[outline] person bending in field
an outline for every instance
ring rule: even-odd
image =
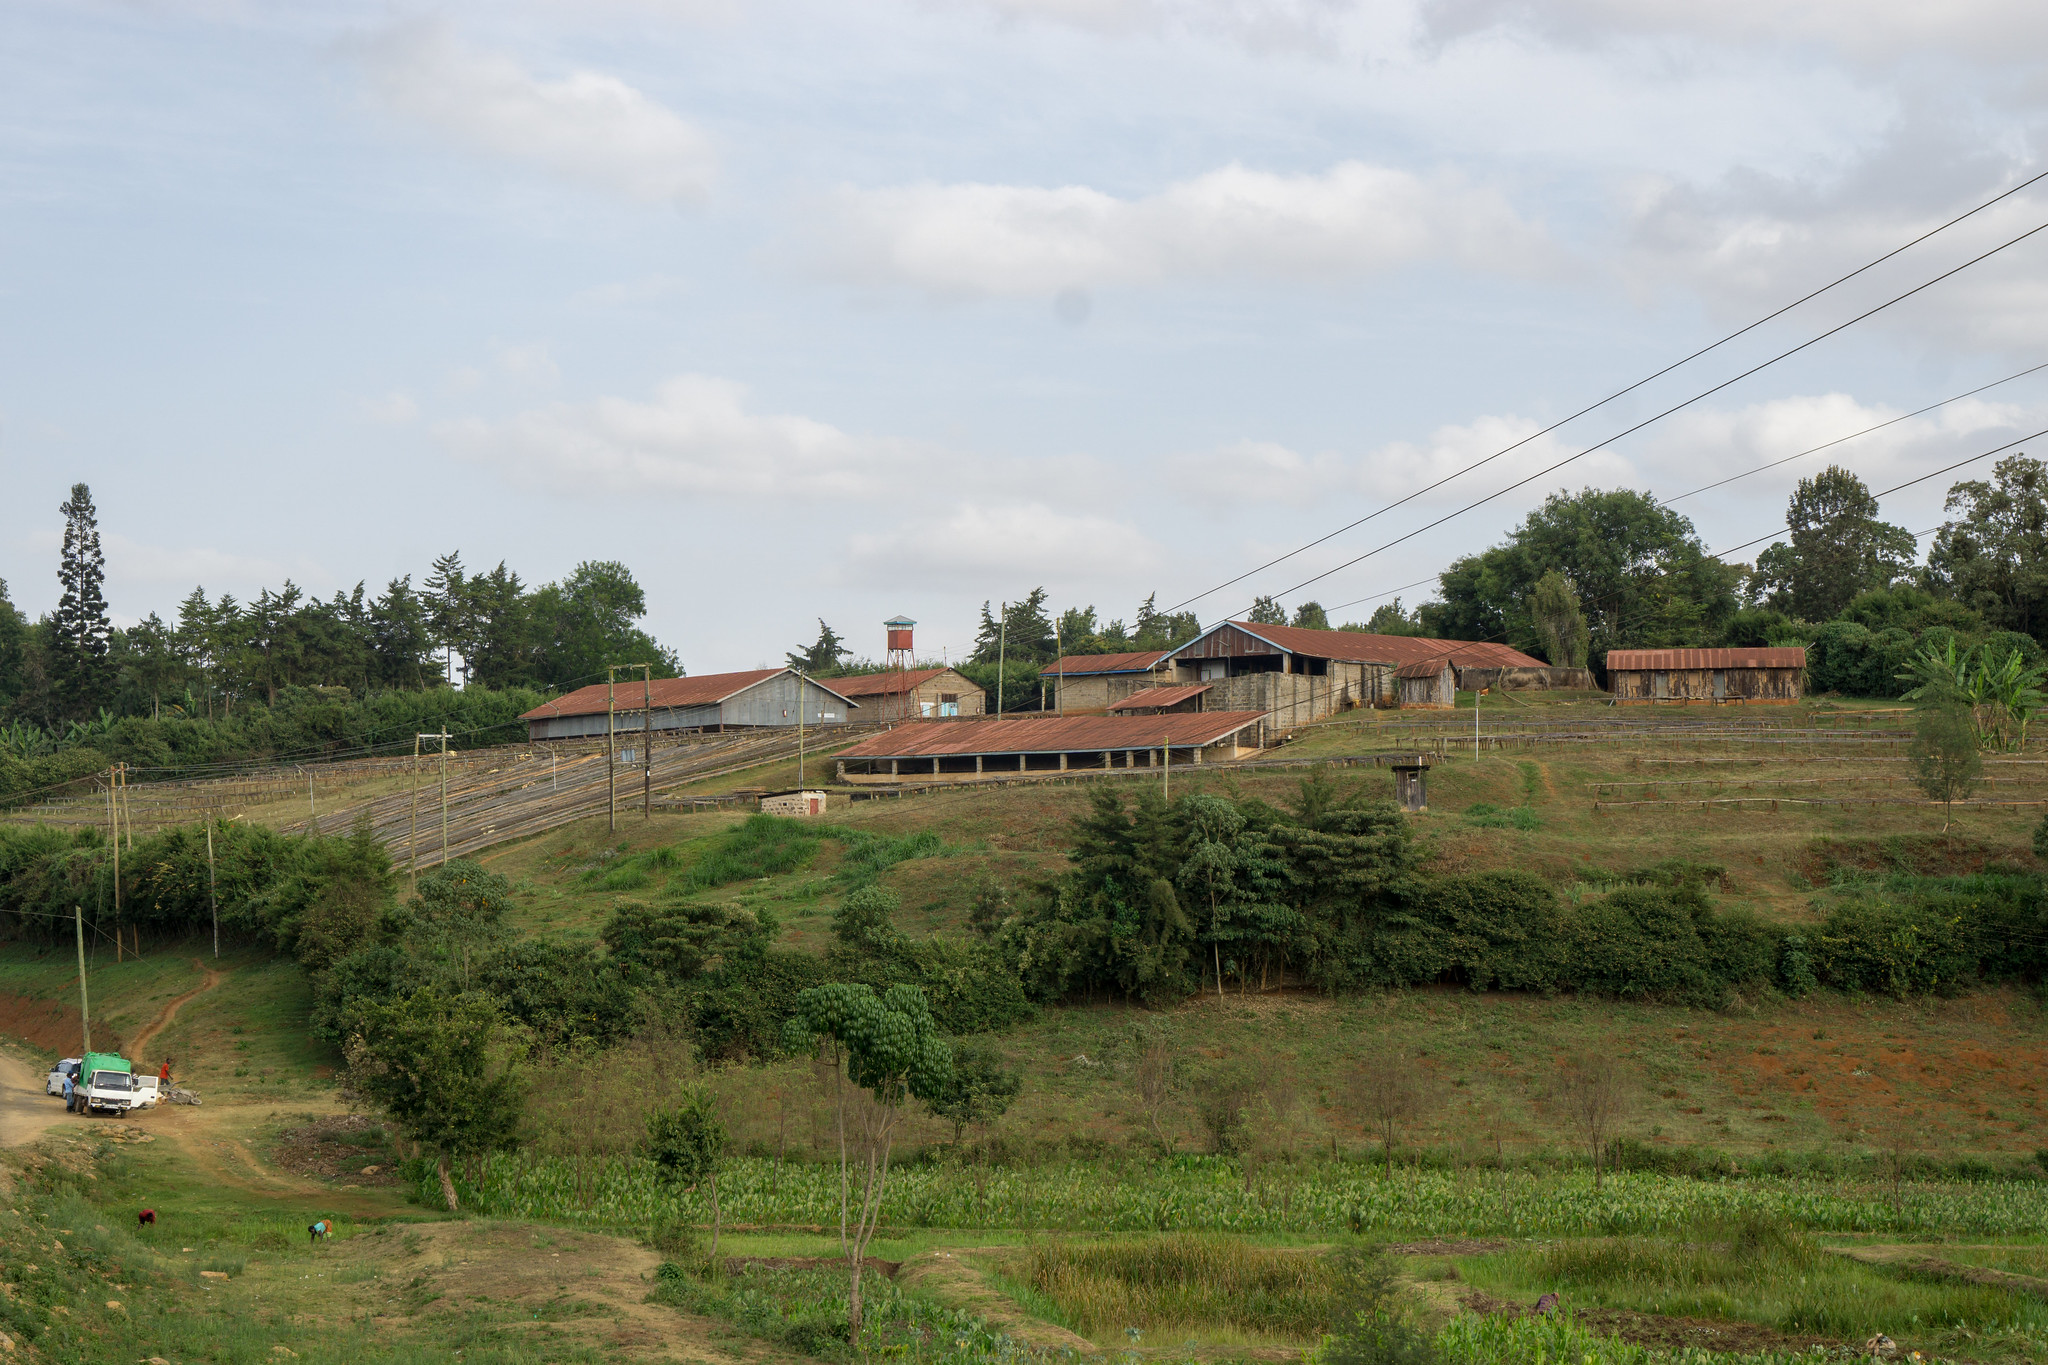
[[[319,1220],[309,1226],[309,1242],[314,1242],[326,1238],[331,1232],[331,1224],[326,1220]]]

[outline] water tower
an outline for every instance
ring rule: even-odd
[[[906,616],[899,615],[884,622],[887,633],[887,667],[893,671],[906,671],[911,668],[913,661],[913,629],[916,623]]]

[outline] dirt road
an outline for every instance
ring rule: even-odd
[[[69,1118],[60,1099],[46,1095],[46,1073],[5,1053],[0,1053],[0,1146],[15,1147],[34,1141],[50,1128],[64,1122]]]

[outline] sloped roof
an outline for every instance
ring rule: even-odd
[[[1143,689],[1109,706],[1109,711],[1130,711],[1175,705],[1211,690],[1211,684],[1190,684],[1177,686]]]
[[[1541,660],[1500,643],[1374,634],[1233,621],[1206,630],[1198,640],[1228,625],[1273,645],[1277,650],[1319,658],[1400,665],[1425,662],[1446,657],[1460,667],[1546,667]],[[1196,642],[1190,641],[1175,649],[1177,654]]]
[[[1084,752],[1169,746],[1184,747],[1212,744],[1265,719],[1264,711],[1240,711],[1131,716],[1101,716],[1031,719],[992,719],[972,721],[913,722],[871,737],[835,755],[838,759],[920,758]]]
[[[1439,678],[1445,669],[1452,666],[1451,659],[1443,654],[1431,659],[1401,665],[1396,671],[1397,678],[1408,679]]]
[[[1677,670],[1744,668],[1783,669],[1805,668],[1806,658],[1803,647],[1749,647],[1745,648],[1638,650],[1611,650],[1605,658],[1608,671]]]
[[[948,674],[956,675],[969,690],[980,690],[972,681],[946,667],[890,671],[868,674],[836,677],[829,680],[829,688],[844,697],[882,696],[908,693],[934,678]]]
[[[733,695],[792,670],[781,668],[654,680],[651,686],[651,705],[659,711],[719,704]],[[536,707],[519,717],[523,720],[601,714],[607,710],[607,685],[594,683]],[[614,706],[618,712],[640,713],[649,693],[637,679],[630,682],[622,680],[616,685]],[[849,698],[835,686],[810,679],[811,684],[845,700]]]
[[[1104,674],[1151,671],[1170,651],[1137,651],[1112,654],[1065,656],[1043,669],[1043,673],[1065,676],[1087,676]]]

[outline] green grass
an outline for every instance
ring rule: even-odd
[[[1580,1309],[1613,1308],[1670,1316],[1733,1319],[1760,1324],[1781,1332],[1859,1341],[1879,1332],[1954,1346],[1947,1338],[1965,1332],[2026,1344],[2032,1350],[2048,1347],[2048,1306],[2029,1296],[1995,1287],[1944,1282],[1891,1271],[1827,1253],[1813,1241],[1766,1221],[1754,1219],[1728,1225],[1701,1224],[1676,1240],[1629,1237],[1568,1241],[1466,1261],[1462,1274],[1472,1285],[1521,1302],[1554,1289]]]
[[[1330,1259],[1310,1252],[1262,1246],[1238,1238],[1181,1233],[1106,1241],[1040,1241],[1009,1265],[1012,1274],[1061,1308],[1063,1321],[1102,1344],[1112,1344],[1133,1328],[1163,1341],[1228,1328],[1238,1343],[1311,1342],[1337,1318],[1347,1287]]]

